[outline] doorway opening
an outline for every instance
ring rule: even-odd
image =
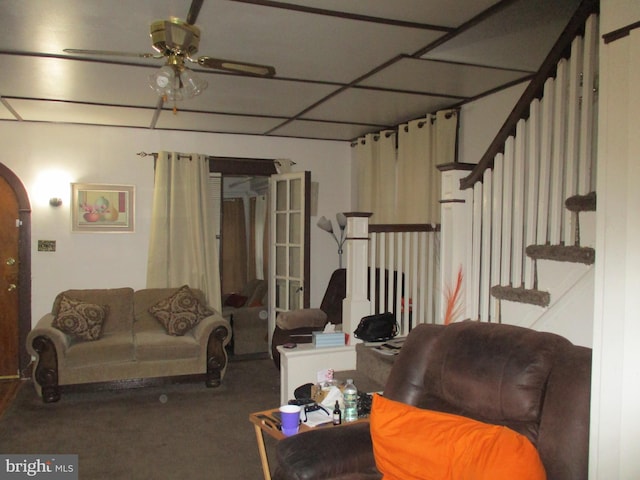
[[[268,203],[269,177],[263,176],[229,176],[222,176],[221,229],[221,287],[223,295],[241,291],[252,280],[267,280],[269,260],[269,228]]]

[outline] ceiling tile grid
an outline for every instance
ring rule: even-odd
[[[11,104],[20,115],[24,121],[83,124],[139,127],[148,128],[154,115],[154,110],[147,109],[105,106],[53,101],[33,100],[12,100]]]
[[[262,134],[274,128],[282,122],[282,120],[273,118],[236,115],[229,115],[193,112],[177,110],[176,114],[171,110],[163,109],[160,114],[154,127],[161,129],[180,130],[185,130],[220,133],[233,133],[241,128],[245,134]]]
[[[11,108],[25,121],[61,122],[260,135],[273,135],[345,141],[422,116],[442,108],[448,108],[527,79],[535,72],[577,7],[579,0],[365,0],[161,0],[122,0],[116,4],[101,0],[57,0],[53,9],[50,0],[3,0],[0,4],[0,56],[5,72],[0,78],[0,119],[15,119]],[[191,6],[203,2],[195,23],[201,32],[198,55],[275,66],[275,78],[263,78],[208,69],[186,61],[186,66],[208,82],[208,88],[192,99],[175,102],[179,115],[172,115],[173,101],[163,102],[148,85],[148,77],[168,61],[165,57],[141,58],[138,54],[154,53],[148,28],[155,19],[186,18]],[[67,48],[112,52],[72,54],[63,50]]]

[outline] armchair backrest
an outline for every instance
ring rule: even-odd
[[[395,362],[384,391],[388,398],[419,407],[467,416],[484,422],[506,426],[528,437],[538,449],[549,479],[571,479],[586,478],[588,456],[591,350],[573,345],[566,339],[557,335],[509,325],[467,321],[448,325],[420,325],[413,329]]]
[[[346,296],[346,269],[342,268],[334,271],[331,276],[321,303],[319,308],[327,314],[327,323],[338,324],[342,324],[342,305],[343,301]]]
[[[319,308],[327,314],[327,322],[334,324],[342,324],[342,303],[346,296],[346,278],[347,274],[346,269],[342,268],[334,271],[331,276],[323,298]],[[398,290],[397,288],[398,276],[397,272],[393,272],[393,284],[394,300],[393,304],[395,305],[395,296]],[[385,291],[390,288],[389,281],[389,270],[384,270]],[[376,269],[375,277],[376,289],[378,289],[380,280],[380,269]],[[374,312],[381,312],[379,297],[374,306]],[[400,282],[405,277],[400,276]],[[384,310],[394,310],[392,308]]]
[[[268,289],[268,284],[266,280],[258,279],[251,280],[245,285],[240,293],[243,297],[244,295],[247,299],[244,305],[246,307],[251,306],[258,302],[262,303],[262,300],[266,293]]]

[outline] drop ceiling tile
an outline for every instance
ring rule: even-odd
[[[202,27],[199,54],[254,63],[273,65],[279,77],[348,83],[401,53],[414,53],[441,36],[443,32],[436,32],[418,28],[403,27],[300,12],[257,4],[238,2],[218,2],[208,7],[205,2],[198,22]]]
[[[176,116],[171,110],[163,110],[160,115],[156,124],[156,129],[163,129],[197,131],[207,132],[230,133],[262,134],[280,124],[285,119],[279,118],[256,117],[239,115],[230,115],[207,113],[180,111],[179,109]]]
[[[136,53],[153,53],[149,28],[152,21],[173,16],[183,18],[187,15],[190,2],[170,0],[139,0],[119,3],[97,0],[56,0],[54,9],[50,0],[1,0],[0,5],[0,14],[3,19],[0,31],[0,45],[7,50],[33,52],[44,52],[54,55],[62,55],[65,48],[113,50]],[[134,59],[138,62],[149,63],[142,59]],[[102,57],[104,61],[115,57]]]
[[[363,81],[361,85],[375,87],[453,96],[462,98],[475,96],[530,75],[528,72],[499,69],[411,58],[406,57]]]
[[[305,114],[302,118],[309,120],[329,120],[353,123],[380,125],[380,127],[393,126],[452,105],[458,101],[443,97],[356,88],[350,88],[334,96]]]
[[[454,9],[451,0],[395,0],[391,2],[387,0],[368,0],[358,2],[354,1],[348,2],[341,0],[279,0],[283,3],[366,16],[385,18],[394,20],[452,27],[456,27],[493,5],[497,0],[456,0]]]
[[[517,0],[497,14],[488,18],[484,21],[426,54],[423,58],[438,59],[466,63],[480,64],[491,66],[536,71],[558,38],[581,0],[535,0]]]
[[[13,74],[0,76],[0,95],[12,97],[73,101],[111,105],[144,106],[155,107],[158,98],[148,85],[148,76],[154,72],[155,68],[131,66],[47,57],[0,55],[0,61],[5,69]]]
[[[83,124],[110,125],[148,128],[155,112],[151,109],[102,106],[51,101],[12,99],[10,102],[12,106],[25,121],[52,122]]]
[[[12,113],[4,104],[0,102],[0,119],[5,120],[16,120],[15,116]],[[11,103],[6,100],[4,101],[6,101],[10,104]]]
[[[350,140],[370,132],[380,130],[378,128],[367,125],[327,122],[304,120],[295,120],[275,130],[270,132],[270,135],[291,137],[336,140]]]
[[[275,79],[269,79],[221,74],[205,74],[199,71],[196,73],[208,81],[208,88],[199,96],[189,100],[189,109],[203,111],[257,115],[289,116],[297,113],[336,90],[338,86],[334,85],[309,82],[298,82]]]

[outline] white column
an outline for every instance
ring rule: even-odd
[[[474,165],[453,163],[440,167],[442,182],[440,250],[440,277],[437,292],[444,292],[455,284],[460,266],[465,279],[470,278],[467,268],[467,252],[471,237],[468,220],[466,199],[467,193],[459,189],[460,180],[468,175],[470,169]],[[442,298],[439,303],[440,309],[436,318],[436,323],[441,323],[444,318],[446,303]],[[459,318],[467,318],[466,308],[462,308]],[[467,285],[466,280],[462,284]]]
[[[640,458],[637,447],[640,440],[640,334],[638,286],[640,282],[640,252],[636,242],[640,234],[640,217],[636,209],[640,201],[640,168],[638,160],[640,156],[640,113],[637,108],[640,101],[640,66],[637,61],[640,51],[640,30],[634,29],[628,34],[600,46],[600,69],[597,188],[595,283],[592,392],[590,434],[589,479],[598,480],[640,478]],[[600,34],[608,34],[640,20],[640,3],[635,0],[618,1],[602,0]]]
[[[346,266],[347,272],[346,297],[343,302],[343,331],[349,334],[349,341],[352,346],[359,341],[354,338],[353,333],[362,317],[369,315],[371,310],[367,292],[368,279],[367,275],[369,234],[368,229],[370,213],[344,213],[347,218],[346,237]]]

